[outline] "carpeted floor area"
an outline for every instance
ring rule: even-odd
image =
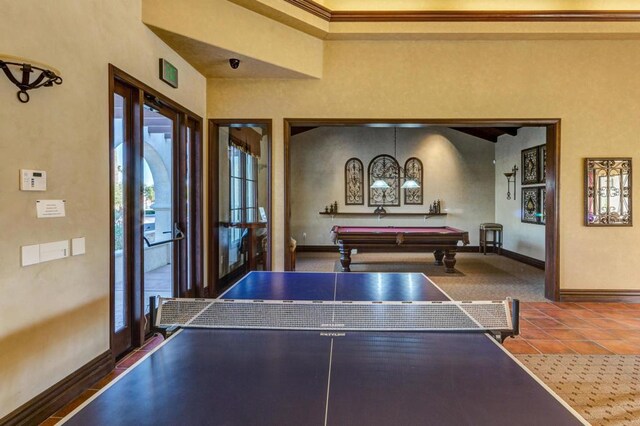
[[[640,356],[598,355],[519,355],[518,357],[529,369],[568,403],[594,425],[619,426],[640,425]]]

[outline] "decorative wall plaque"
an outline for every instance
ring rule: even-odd
[[[364,205],[364,174],[362,162],[357,158],[350,158],[345,164],[345,205]]]
[[[521,151],[521,161],[522,177],[521,184],[524,185],[536,184],[540,182],[540,177],[539,150],[537,146],[532,148],[526,149]]]
[[[538,147],[539,151],[539,161],[540,165],[539,178],[540,178],[539,182],[541,183],[545,183],[546,181],[546,170],[547,154],[546,143],[545,145],[541,145]]]
[[[546,187],[543,187],[539,188],[539,195],[538,197],[539,201],[539,205],[538,210],[541,214],[539,223],[542,224],[546,224]]]
[[[530,187],[528,188],[521,188],[522,198],[522,205],[521,222],[527,223],[531,223],[535,224],[539,223],[539,217],[538,210],[540,206],[539,202],[540,192],[538,187]]]
[[[368,206],[400,206],[399,185],[399,166],[394,157],[385,154],[381,154],[371,160],[368,167],[369,191]],[[377,179],[382,179],[391,187],[387,189],[381,189],[371,188],[372,183]]]
[[[586,203],[585,222],[587,226],[632,226],[632,179],[631,158],[586,158],[585,163],[585,199]]]
[[[421,186],[418,188],[410,188],[404,190],[404,205],[423,205],[423,166],[421,160],[412,156],[405,163],[405,178],[414,180]]]

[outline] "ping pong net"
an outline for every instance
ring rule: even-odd
[[[155,326],[160,329],[172,327],[200,328],[241,329],[316,330],[323,331],[443,331],[478,332],[491,333],[502,342],[506,336],[518,335],[519,300],[489,301],[311,301],[287,300],[205,299],[159,298],[157,312],[155,316]]]

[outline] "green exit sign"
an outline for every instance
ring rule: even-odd
[[[160,74],[159,78],[166,83],[175,88],[178,88],[178,70],[176,67],[166,60],[161,58],[160,61]]]

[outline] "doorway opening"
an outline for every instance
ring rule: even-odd
[[[212,286],[209,296],[215,296],[250,271],[261,270],[267,271],[272,269],[272,253],[271,234],[272,224],[271,191],[271,120],[223,120],[211,119],[209,123],[209,227],[210,231],[209,270]]]
[[[388,226],[392,221],[420,226],[448,225],[459,222],[464,223],[471,237],[472,246],[458,248],[458,253],[470,250],[478,251],[478,229],[481,222],[512,221],[509,237],[513,237],[519,227],[530,229],[538,238],[531,256],[521,255],[529,249],[521,244],[502,253],[507,256],[545,270],[540,274],[540,297],[559,301],[558,228],[559,195],[556,189],[559,167],[560,139],[560,120],[550,119],[494,120],[401,120],[373,119],[350,120],[332,119],[285,119],[284,149],[285,155],[285,216],[284,243],[296,238],[298,250],[310,247],[312,251],[337,251],[338,247],[329,241],[329,227],[353,220],[368,226]],[[394,157],[403,173],[411,161],[424,166],[424,199],[416,207],[414,198],[407,201],[407,191],[397,188],[391,197],[369,199],[374,190],[370,190],[370,162],[380,155]],[[309,211],[306,201],[300,199],[301,180],[319,181],[320,175],[314,177],[304,171],[306,164],[299,154],[305,150],[308,158],[311,151],[301,146],[305,140],[322,152],[332,171],[324,170],[323,185],[310,190],[318,200]],[[455,134],[467,139],[484,140],[486,145],[497,146],[497,136],[506,135],[500,139],[515,141],[509,154],[495,152],[491,157],[495,162],[493,166],[471,150],[463,154],[454,148],[445,154],[447,134]],[[519,152],[529,148],[528,144],[544,146],[546,150],[546,164],[543,169],[544,181],[538,181],[532,186],[521,180],[523,169]],[[361,165],[362,200],[347,200],[347,164]],[[542,201],[535,209],[533,219],[519,216],[523,207],[522,196],[535,191]],[[458,201],[447,206],[452,210],[441,219],[429,214],[429,205],[443,197],[443,206],[455,191]],[[480,162],[491,180],[490,194],[475,194],[487,190],[474,180],[472,169]],[[514,165],[518,168],[515,192],[513,179],[508,201],[504,172],[511,172]],[[484,202],[495,195],[495,207],[480,209],[468,200],[474,197]],[[426,148],[420,139],[426,134],[437,135],[440,128],[441,137]],[[537,134],[537,142],[524,140],[523,132],[517,137],[519,127]],[[428,155],[413,155],[411,150],[418,146],[423,150],[439,146],[441,151],[431,150]],[[317,243],[312,223],[324,227]],[[332,195],[320,196],[326,188],[340,187]],[[374,215],[373,207],[384,207],[386,216]],[[376,140],[376,134],[382,134],[380,145],[376,151],[372,146]],[[337,214],[332,214],[331,204],[340,204]],[[285,269],[291,270],[290,260],[285,256]],[[443,176],[433,177],[434,170],[439,170]],[[394,129],[398,136],[394,147]],[[354,141],[362,139],[360,147]],[[368,253],[373,247],[368,247],[363,250]],[[414,190],[411,194],[416,195],[421,190]],[[336,157],[338,150],[343,156]]]

